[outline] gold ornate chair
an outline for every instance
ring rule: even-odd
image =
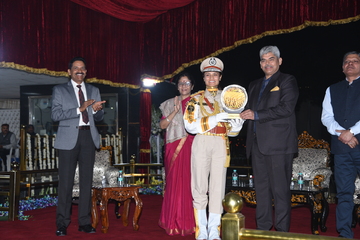
[[[329,188],[330,184],[330,180],[332,173],[330,166],[329,168],[330,153],[330,149],[329,144],[324,140],[317,140],[312,137],[308,132],[304,131],[303,133],[298,136],[298,155],[293,161],[293,177],[296,178],[300,172],[304,175],[304,180],[314,181],[314,185],[319,185],[323,188]]]

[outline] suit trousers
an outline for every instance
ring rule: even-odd
[[[225,194],[226,174],[227,168],[224,167],[227,155],[226,150],[225,139],[221,136],[212,136],[199,134],[195,136],[192,147],[191,160],[191,181],[193,201],[193,205],[195,209],[200,210],[206,209],[208,202],[209,204],[209,212],[217,214],[223,214],[222,200]]]
[[[257,140],[255,136],[251,151],[252,155],[252,163],[254,178],[257,205],[256,210],[256,215],[257,229],[264,230],[269,230],[274,226],[277,231],[288,232],[290,227],[291,207],[291,195],[290,186],[292,171],[292,163],[294,154],[264,155],[259,151]],[[273,203],[275,210],[275,215],[274,224],[273,223]]]
[[[0,171],[7,171],[7,156],[10,152],[10,149],[1,148],[0,151]],[[5,169],[2,169],[2,165],[1,161],[3,162]]]
[[[337,193],[338,203],[336,209],[336,224],[337,230],[341,236],[348,238],[353,238],[353,232],[351,228],[353,206],[354,208],[353,196],[355,188],[355,184],[354,184],[357,174],[360,174],[360,151],[355,151],[347,153],[339,154],[334,154],[334,175]]]
[[[93,169],[95,157],[95,146],[93,142],[90,130],[79,130],[78,138],[75,147],[70,150],[59,150],[59,166],[58,171],[59,175],[58,198],[58,202],[56,220],[56,224],[59,229],[61,226],[67,227],[70,223],[71,219],[72,193],[74,182],[74,178],[77,162],[79,165],[79,178],[80,192],[78,212],[78,224],[81,226],[91,224],[91,193],[93,173]]]

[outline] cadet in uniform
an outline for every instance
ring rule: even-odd
[[[224,66],[222,61],[214,57],[204,59],[200,67],[206,87],[206,91],[201,91],[193,95],[187,106],[184,116],[185,127],[188,132],[196,135],[193,141],[191,159],[191,183],[196,225],[196,231],[195,235],[196,239],[220,239],[219,233],[221,217],[223,211],[222,202],[225,193],[226,175],[226,169],[229,165],[230,157],[229,145],[227,136],[237,136],[243,125],[243,120],[239,119],[228,120],[228,113],[224,112],[220,102],[221,90],[218,90],[218,86],[221,79]],[[209,202],[209,218],[207,219],[206,208]]]

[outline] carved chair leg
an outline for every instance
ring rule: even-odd
[[[356,227],[358,220],[358,211],[360,206],[359,204],[355,204],[354,207],[352,217],[352,222],[351,227],[354,228]]]

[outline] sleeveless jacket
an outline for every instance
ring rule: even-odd
[[[346,129],[348,129],[355,125],[359,121],[360,115],[360,79],[356,79],[351,85],[345,80],[330,86],[331,105],[332,105],[334,116],[335,121],[341,126]],[[348,152],[353,151],[360,151],[360,147],[358,144],[355,148],[351,148],[347,145],[338,140],[338,136],[334,135],[333,134],[331,144],[331,151],[335,154],[339,154]],[[360,143],[360,133],[356,137]]]

